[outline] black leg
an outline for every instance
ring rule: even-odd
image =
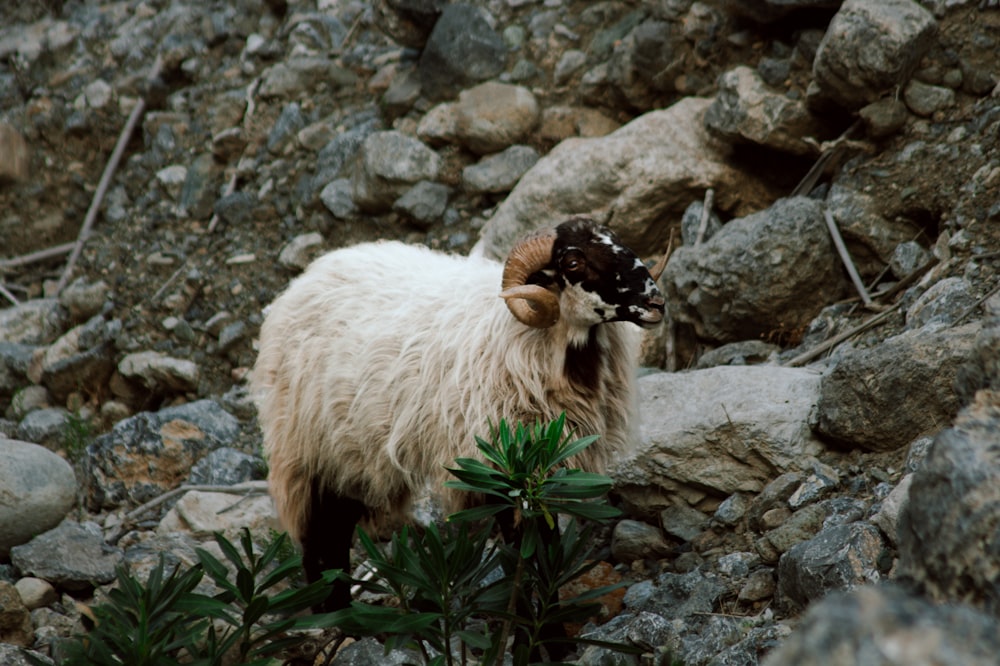
[[[308,527],[302,538],[303,564],[307,580],[311,582],[318,580],[326,569],[341,569],[349,575],[351,571],[350,562],[351,546],[356,525],[365,513],[365,506],[360,502],[324,489],[314,480],[312,491],[312,500]],[[327,599],[313,608],[314,612],[332,612],[349,606],[351,601],[350,584],[339,580],[334,583]]]

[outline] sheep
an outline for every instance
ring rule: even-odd
[[[566,412],[567,426],[576,436],[599,435],[600,439],[577,456],[573,466],[598,472],[631,441],[640,328],[656,326],[664,316],[664,299],[655,284],[667,257],[651,270],[608,229],[580,215],[519,242],[503,265],[487,258],[450,255],[394,241],[378,241],[335,250],[315,260],[272,304],[261,328],[252,385],[269,466],[269,485],[282,525],[301,546],[307,580],[317,580],[325,569],[349,570],[351,542],[356,524],[364,519],[370,526],[394,526],[405,519],[411,500],[429,484],[440,490],[448,508],[464,508],[470,494],[440,488],[456,458],[476,456],[475,440],[500,419],[528,423],[551,420]],[[350,604],[350,587],[338,582],[319,610],[338,610]]]

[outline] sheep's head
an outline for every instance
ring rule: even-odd
[[[561,317],[577,327],[588,327],[602,322],[628,321],[646,327],[654,326],[663,319],[665,301],[655,283],[666,262],[661,260],[651,273],[634,253],[620,242],[614,232],[583,216],[572,218],[553,229],[544,231],[524,239],[512,249],[504,269],[501,296],[514,316],[529,327],[544,328],[554,325]]]

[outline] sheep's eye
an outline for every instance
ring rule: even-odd
[[[582,255],[578,253],[572,253],[566,255],[562,261],[562,268],[564,272],[571,273],[578,273],[584,270],[585,266],[585,261]]]

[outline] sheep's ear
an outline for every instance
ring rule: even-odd
[[[558,321],[560,315],[559,304],[557,296],[547,289],[539,285],[529,284],[523,284],[506,289],[500,293],[500,297],[504,299],[510,312],[521,322],[528,326],[536,328],[549,328]]]

